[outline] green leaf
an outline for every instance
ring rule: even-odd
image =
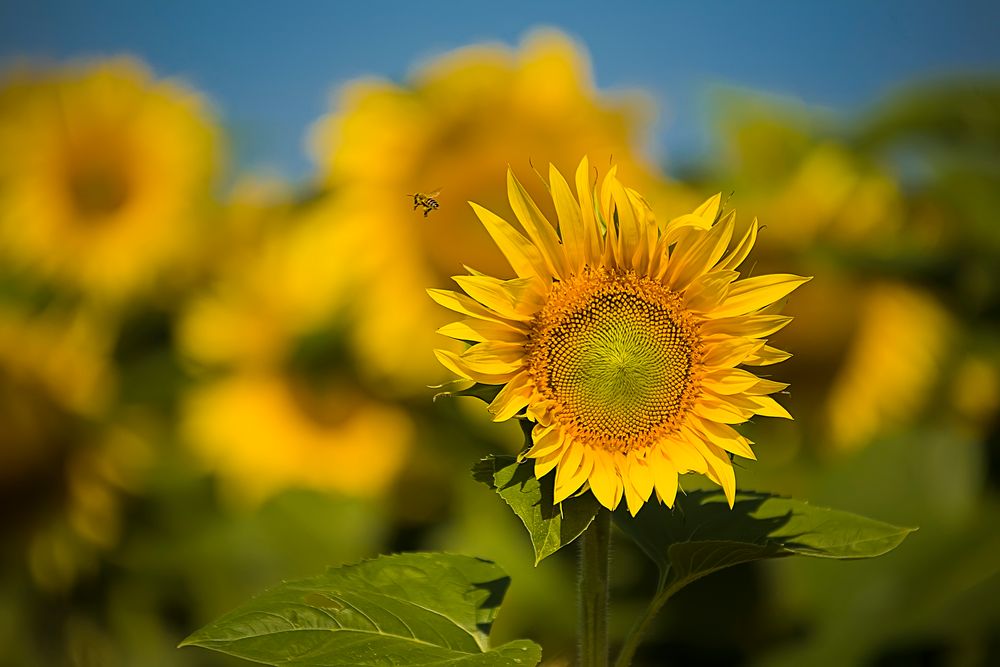
[[[546,558],[574,540],[585,531],[601,507],[590,492],[568,499],[557,505],[553,502],[553,485],[554,475],[548,475],[540,481],[534,477],[532,461],[520,463],[512,456],[496,456],[480,460],[473,469],[473,477],[494,489],[504,500],[521,520],[527,529],[534,549],[536,565]]]
[[[510,581],[503,571],[490,561],[460,555],[416,553],[389,556],[330,570],[322,576],[282,583],[188,637],[180,646],[199,646],[265,664],[307,667],[355,667],[395,665],[442,665],[461,667],[530,667],[541,661],[541,647],[527,640],[514,641],[492,650],[488,648],[488,635]]]
[[[696,491],[678,497],[674,510],[649,502],[634,518],[620,510],[614,514],[615,523],[657,564],[661,575],[659,591],[675,591],[701,577],[729,566],[761,559],[797,555],[839,559],[867,558],[882,555],[896,547],[914,529],[898,527],[851,513],[813,506],[801,501],[760,493],[742,492],[737,495],[734,507],[730,509],[722,492]]]

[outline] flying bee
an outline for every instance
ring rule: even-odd
[[[436,198],[440,195],[440,189],[429,194],[417,193],[406,195],[413,198],[413,211],[419,207],[423,207],[423,214],[425,219],[431,211],[439,208],[439,203]]]

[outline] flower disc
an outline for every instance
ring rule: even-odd
[[[556,284],[534,324],[529,348],[531,374],[541,395],[553,402],[556,419],[590,445],[618,452],[648,445],[679,427],[681,416],[688,410],[697,387],[693,372],[700,348],[694,323],[684,314],[680,297],[649,278],[597,269]]]

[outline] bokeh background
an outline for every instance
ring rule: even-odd
[[[796,355],[774,372],[793,386],[783,400],[797,420],[748,424],[760,460],[737,470],[739,486],[774,491],[921,529],[893,553],[873,561],[842,564],[788,560],[733,568],[690,587],[667,607],[640,658],[645,665],[1000,665],[1000,39],[1000,4],[986,2],[784,3],[441,3],[5,2],[0,7],[0,665],[243,665],[199,649],[174,649],[182,637],[272,583],[393,550],[444,549],[496,559],[514,578],[496,629],[498,639],[526,636],[543,643],[547,665],[569,665],[574,652],[574,550],[532,567],[528,537],[502,503],[467,474],[476,458],[520,446],[516,424],[493,425],[476,399],[430,400],[447,374],[433,361],[434,329],[449,318],[423,295],[469,265],[488,272],[507,271],[464,202],[470,199],[505,214],[504,170],[509,163],[541,199],[545,188],[530,170],[572,169],[585,152],[600,170],[611,164],[666,218],[721,190],[746,225],[754,215],[763,223],[754,269],[815,275],[786,305],[797,321],[777,336]],[[615,548],[613,634],[621,636],[650,593],[656,573],[621,539]],[[441,208],[424,219],[407,193],[440,190]]]

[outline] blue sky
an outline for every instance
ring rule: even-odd
[[[862,109],[906,83],[925,78],[1000,71],[1000,2],[939,2],[630,2],[611,3],[550,1],[436,2],[343,2],[315,0],[279,3],[230,0],[156,2],[5,0],[0,4],[0,63],[7,65],[20,59],[55,60],[129,53],[144,59],[158,75],[182,77],[212,99],[233,136],[239,161],[245,165],[270,165],[294,179],[308,176],[310,166],[303,144],[308,126],[330,107],[331,93],[345,81],[370,74],[400,80],[419,63],[471,42],[497,41],[515,45],[534,26],[561,28],[588,49],[598,87],[608,90],[642,88],[656,100],[661,114],[650,138],[649,152],[656,157],[696,159],[711,147],[704,118],[706,92],[719,85],[749,88],[848,113]]]

